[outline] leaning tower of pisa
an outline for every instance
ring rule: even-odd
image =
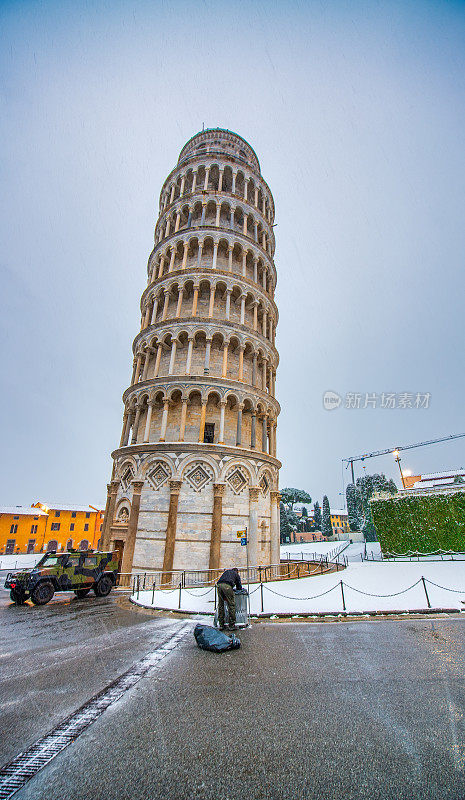
[[[134,362],[130,385],[124,393],[123,428],[119,447],[112,453],[114,464],[108,491],[102,546],[118,549],[122,555],[122,572],[157,568],[169,575],[172,570],[220,568],[245,565],[245,551],[237,537],[237,531],[248,527],[250,565],[279,564],[279,462],[276,457],[276,427],[280,407],[274,396],[278,354],[274,343],[278,316],[274,298],[276,283],[273,197],[261,174],[258,158],[248,143],[237,134],[221,129],[209,129],[195,135],[183,146],[176,167],[170,172],[161,190],[154,246],[148,261],[148,280],[141,299],[141,327],[133,343]]]

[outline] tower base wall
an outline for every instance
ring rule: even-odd
[[[125,542],[125,561],[131,563],[133,572],[159,568],[165,571],[221,569],[232,565],[246,567],[246,548],[241,546],[237,531],[248,529],[250,565],[279,564],[279,508],[278,473],[280,462],[267,454],[234,448],[220,448],[214,445],[194,446],[183,443],[140,444],[122,448],[113,453],[115,464],[113,486],[118,486],[114,503],[114,518],[109,523],[109,544],[112,548],[122,538]],[[121,535],[126,523],[136,529],[135,540]],[[133,512],[135,491],[141,494],[137,521]],[[128,548],[133,550],[131,562]]]

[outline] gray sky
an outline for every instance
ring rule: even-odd
[[[110,454],[121,434],[122,394],[131,376],[131,345],[139,324],[139,297],[146,283],[146,264],[152,245],[160,188],[186,140],[203,127],[227,127],[245,137],[256,151],[275,199],[279,321],[277,343],[281,357],[276,392],[282,407],[278,428],[278,455],[282,461],[281,486],[304,486],[319,501],[326,491],[334,508],[342,503],[341,457],[464,431],[463,331],[465,211],[465,4],[448,2],[224,2],[220,0],[152,2],[0,2],[3,47],[0,54],[2,159],[1,343],[2,469],[1,504],[28,504],[39,498],[80,503],[104,502],[111,466]],[[406,453],[402,464],[417,473],[465,466],[465,440]],[[429,408],[379,408],[381,392],[431,393]],[[348,392],[377,393],[377,408],[345,409]],[[368,469],[397,477],[392,457],[370,461]],[[323,410],[322,395],[328,389],[343,396],[338,410]]]

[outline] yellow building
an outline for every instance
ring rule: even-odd
[[[348,533],[350,530],[348,522],[348,516],[347,511],[340,509],[336,509],[330,511],[331,517],[331,523],[333,531],[335,535],[340,535],[344,533]],[[294,511],[302,519],[302,509],[305,504],[300,504],[295,506]],[[314,511],[306,505],[309,521],[313,524]]]
[[[11,507],[0,506],[0,554],[5,555],[40,552],[41,547],[45,539],[48,516],[46,512],[39,508],[16,506]]]
[[[51,504],[36,502],[33,507],[42,509],[48,516],[47,532],[42,550],[65,550],[73,548],[82,550],[93,549],[98,549],[103,519],[103,511],[94,507],[55,503]]]
[[[331,523],[334,533],[338,535],[349,532],[348,515],[345,510],[331,510]]]
[[[11,507],[0,507],[0,555],[32,553],[39,553],[54,550],[61,551],[73,548],[83,550],[98,549],[104,515],[103,511],[92,506],[79,506],[36,502],[30,507],[15,506]]]

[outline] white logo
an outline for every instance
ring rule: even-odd
[[[333,391],[329,390],[323,394],[323,405],[325,410],[332,410],[337,409],[341,405],[342,401],[341,396]]]

